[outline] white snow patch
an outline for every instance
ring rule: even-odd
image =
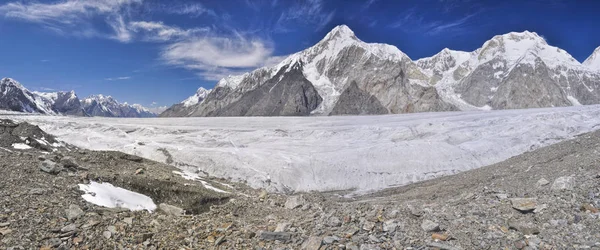
[[[12,144],[12,146],[14,149],[25,150],[30,149],[32,148],[28,145],[23,143],[16,143]]]
[[[569,95],[568,97],[567,95],[567,99],[573,104],[571,105],[577,106],[581,106],[582,104],[574,97]]]
[[[187,172],[173,171],[173,173],[177,174],[183,177],[184,179],[198,181],[206,188],[212,190],[216,192],[225,193],[229,193],[229,192],[219,189],[211,185],[207,182],[203,180],[202,180],[200,176],[196,174]],[[231,187],[230,185],[227,186]]]
[[[116,187],[109,183],[98,183],[93,181],[89,184],[79,184],[79,189],[86,193],[81,197],[87,201],[96,205],[111,208],[126,208],[132,211],[145,210],[151,212],[157,208],[157,207],[150,197],[118,187]]]

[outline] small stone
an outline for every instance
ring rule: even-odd
[[[354,243],[349,243],[345,245],[345,248],[348,250],[360,250],[360,248]]]
[[[184,209],[178,207],[163,203],[162,203],[158,205],[158,210],[168,215],[179,216],[184,214]]]
[[[332,227],[338,227],[342,225],[342,221],[337,217],[333,216],[329,219],[328,225]]]
[[[41,171],[51,174],[55,175],[61,172],[62,171],[62,167],[61,167],[57,164],[55,162],[48,160],[44,160],[46,161],[41,162],[39,167]]]
[[[328,237],[324,237],[322,242],[327,245],[333,244],[335,242],[339,242],[340,240],[340,238],[336,236],[326,236]]]
[[[108,225],[107,230],[113,234],[114,234],[118,231],[116,231],[116,227],[114,226],[109,226]]]
[[[58,238],[52,238],[48,240],[48,245],[51,247],[55,248],[61,245],[62,241]]]
[[[63,166],[64,167],[70,169],[76,170],[80,169],[80,166],[78,162],[77,164],[77,161],[71,157],[63,157],[60,162]]]
[[[556,179],[555,180],[552,185],[550,189],[558,191],[563,190],[571,190],[575,187],[574,178],[569,176],[564,176]]]
[[[416,208],[411,206],[409,208],[411,215],[412,215],[416,217],[420,217],[424,214],[423,210],[419,209],[421,208]]]
[[[0,229],[0,235],[7,235],[13,232],[12,231],[12,230],[8,228],[4,228]]]
[[[383,228],[382,228],[384,232],[388,232],[392,233],[395,232],[398,225],[395,220],[388,220],[383,223]]]
[[[144,173],[144,169],[143,168],[139,168],[135,171],[135,175],[139,175]]]
[[[288,230],[288,228],[292,225],[289,223],[279,223],[274,231],[277,232],[284,232]]]
[[[540,212],[548,207],[547,204],[540,204],[542,205],[537,205],[533,212],[534,213],[540,213]]]
[[[370,221],[365,221],[363,225],[362,229],[366,231],[372,231],[374,229],[375,225],[375,223]]]
[[[77,225],[73,224],[70,224],[60,229],[61,234],[62,233],[71,232],[77,230]]]
[[[496,196],[499,200],[503,200],[508,198],[508,194],[503,193],[500,193],[496,194]]]
[[[583,206],[582,204],[581,210],[584,211],[589,211],[591,213],[597,213],[599,212],[598,208],[596,208],[590,204],[584,204]]]
[[[431,242],[426,245],[435,249],[446,250],[457,250],[461,249],[453,246],[452,246],[444,244],[437,242]]]
[[[126,224],[131,225],[133,224],[133,217],[126,217],[128,218],[124,218],[123,220]]]
[[[223,236],[225,235],[221,236],[216,240],[214,245],[215,247],[220,245],[221,244],[225,241],[225,236]]]
[[[292,235],[290,233],[280,232],[272,232],[264,231],[260,233],[260,238],[264,240],[271,241],[280,240],[278,241],[286,242],[290,240],[291,240]]]
[[[111,238],[112,234],[110,231],[104,231],[102,234],[104,238],[109,239]]]
[[[268,195],[267,191],[266,190],[262,190],[258,197],[260,201],[261,200],[266,200],[266,199]]]
[[[32,188],[34,189],[30,189],[28,193],[31,195],[42,195],[44,194],[46,190],[41,188]]]
[[[8,227],[10,224],[10,222],[3,222],[5,223],[0,223],[0,227]]]
[[[433,232],[440,231],[440,229],[439,224],[429,220],[424,220],[421,225],[421,227],[424,231],[429,232]]]
[[[538,180],[536,184],[537,184],[538,187],[540,187],[548,185],[550,182],[544,178],[542,178]]]
[[[84,211],[77,205],[71,204],[68,209],[65,210],[67,218],[70,221],[74,220],[78,218],[84,214]]]
[[[149,239],[151,239],[154,235],[154,233],[148,232],[147,233],[143,233],[135,235],[134,238],[135,242],[139,244],[140,243],[145,242]]]
[[[536,209],[537,203],[537,199],[533,198],[512,198],[510,200],[513,208],[523,213],[531,212],[532,211]]]
[[[319,250],[322,244],[322,240],[320,237],[316,237],[312,236],[313,237],[309,237],[301,246],[301,249],[304,250]]]
[[[434,233],[432,235],[432,239],[434,240],[445,241],[449,239],[449,235],[448,234]]]
[[[370,241],[375,243],[379,243],[382,241],[374,235],[369,235],[368,237]]]
[[[290,196],[286,201],[284,207],[287,209],[295,209],[303,206],[306,202],[302,196]]]
[[[509,224],[509,228],[512,229],[516,230],[524,234],[525,235],[532,235],[539,234],[540,232],[539,228],[534,224],[533,223],[529,223],[518,221],[510,221]]]

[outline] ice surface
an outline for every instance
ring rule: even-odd
[[[473,111],[374,116],[299,117],[227,117],[205,118],[157,118],[151,119],[121,118],[83,118],[48,116],[10,116],[9,118],[33,123],[62,140],[80,147],[103,150],[117,150],[164,162],[169,158],[157,149],[166,149],[175,163],[184,172],[202,171],[216,177],[230,178],[234,181],[245,181],[255,188],[266,188],[272,191],[323,191],[353,189],[359,192],[366,192],[410,183],[459,172],[495,163],[516,155],[597,129],[600,124],[600,105],[540,109],[485,111]]]
[[[85,200],[96,205],[105,207],[114,208],[118,207],[121,208],[126,208],[132,211],[144,210],[151,211],[155,210],[157,207],[150,197],[118,187],[116,187],[109,183],[102,183],[92,182],[89,184],[79,184],[79,189],[86,193],[81,197]]]

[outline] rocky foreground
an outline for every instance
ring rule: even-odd
[[[358,197],[344,198],[343,193],[270,194],[264,191],[251,189],[244,185],[206,177],[202,182],[182,178],[172,166],[117,152],[98,152],[79,149],[59,142],[36,127],[25,123],[17,124],[7,120],[0,120],[0,170],[4,177],[0,181],[0,249],[600,249],[600,132],[585,134],[574,139],[536,150],[484,168]],[[92,182],[104,182],[149,196],[159,206],[154,212],[99,207],[84,200],[78,185]]]

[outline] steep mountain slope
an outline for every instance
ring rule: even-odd
[[[454,51],[446,48],[434,56],[413,61],[394,46],[383,44],[372,44],[361,42],[347,26],[342,25],[335,28],[322,40],[314,46],[290,56],[276,66],[261,68],[239,76],[230,76],[221,80],[202,102],[185,108],[185,112],[173,112],[168,116],[207,116],[268,115],[264,112],[257,112],[238,108],[233,111],[225,111],[241,105],[254,105],[264,97],[282,105],[295,95],[280,96],[276,93],[257,96],[255,90],[262,88],[267,82],[289,85],[281,76],[280,71],[296,64],[303,76],[317,92],[322,101],[310,114],[338,115],[351,114],[377,114],[459,110],[532,108],[595,104],[600,103],[600,48],[582,64],[562,49],[549,45],[544,38],[533,32],[514,32],[496,36],[484,43],[482,47],[472,52]],[[306,115],[306,112],[285,112],[278,115]],[[275,108],[271,104],[264,107]],[[251,93],[252,98],[244,97]]]
[[[546,41],[536,33],[526,31],[520,33],[514,32],[494,37],[477,50],[469,53],[445,49],[433,57],[420,59],[416,62],[422,67],[445,100],[464,109],[478,108],[483,109],[502,109],[550,107],[600,103],[600,95],[597,88],[600,83],[600,74],[593,72],[578,62],[564,50],[548,45]]]
[[[139,104],[135,104],[131,105],[127,103],[120,103],[116,100],[110,96],[98,95],[93,95],[80,101],[85,112],[91,116],[116,117],[155,117],[156,115],[145,108]]]
[[[594,51],[583,63],[584,66],[588,67],[588,68],[596,71],[600,71],[600,47],[599,47],[594,50]]]
[[[200,87],[196,92],[196,93],[180,103],[174,105],[170,107],[158,115],[161,117],[178,117],[191,115],[190,114],[194,111],[189,108],[202,102],[210,92],[212,90],[208,90],[202,87]]]
[[[86,112],[84,111],[79,99],[73,90],[68,92],[32,92],[35,94],[43,97],[49,100],[51,104],[51,108],[56,112],[64,115],[81,116],[87,116]]]
[[[52,103],[47,99],[31,92],[24,87],[18,82],[10,78],[4,78],[0,80],[0,109],[23,112],[47,114],[57,114],[52,108]]]
[[[457,110],[454,106],[442,101],[435,88],[428,84],[428,78],[412,60],[394,46],[383,44],[372,44],[361,42],[347,26],[342,25],[335,28],[314,46],[290,56],[276,66],[261,68],[240,76],[231,76],[221,80],[203,102],[194,106],[191,116],[233,116],[274,115],[289,115],[330,114],[335,107],[336,114],[353,114],[357,111],[344,108],[346,101],[339,104],[344,106],[336,107],[342,94],[352,96],[363,92],[371,96],[373,101],[377,101],[384,109],[376,108],[378,113],[398,113],[432,111]],[[284,85],[296,93],[286,93],[282,96],[280,92],[257,90],[265,87],[266,82],[275,86]],[[246,110],[224,111],[240,104],[241,99],[245,105],[257,105],[263,108]],[[276,104],[300,104],[294,99],[307,97],[298,108],[275,108]],[[277,109],[282,112],[266,112],[265,108]],[[320,99],[318,105],[313,108],[313,101]],[[244,97],[247,93],[252,93],[253,98]],[[257,91],[262,93],[260,97],[256,96]],[[310,89],[316,89],[316,96]],[[285,74],[284,70],[293,72]],[[345,91],[348,87],[352,87],[349,91]]]

